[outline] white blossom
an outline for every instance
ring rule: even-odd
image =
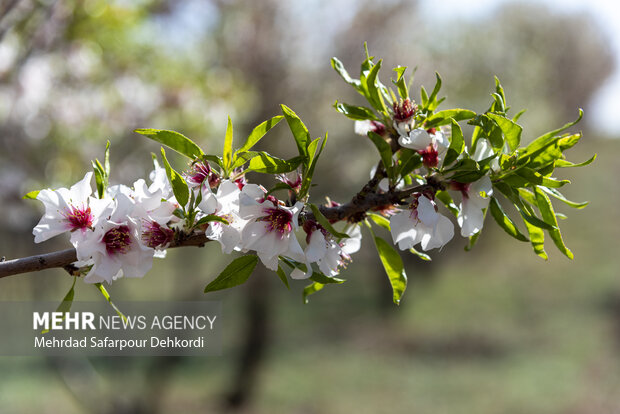
[[[491,180],[487,175],[475,182],[464,186],[461,192],[462,194],[462,200],[457,218],[458,222],[461,227],[461,235],[464,237],[469,237],[477,233],[482,229],[484,220],[484,211],[488,206],[491,196],[493,192]]]
[[[436,204],[424,195],[420,195],[412,204],[409,209],[400,212],[394,215],[390,219],[390,225],[392,237],[395,244],[402,250],[406,250],[411,248],[420,243],[423,250],[427,250],[441,247],[451,240],[454,234],[454,226],[449,219],[436,211]]]
[[[301,262],[305,259],[300,245],[295,235],[295,231],[298,227],[298,215],[304,203],[299,202],[291,207],[281,205],[279,201],[272,196],[267,196],[265,191],[260,187],[254,184],[246,184],[241,192],[239,200],[240,205],[239,212],[240,217],[248,221],[242,231],[242,247],[244,251],[255,250],[258,256],[266,267],[275,271],[278,267],[278,257],[282,255]]]

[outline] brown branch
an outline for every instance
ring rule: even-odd
[[[70,274],[74,274],[76,269],[72,265],[77,259],[76,251],[73,247],[65,250],[10,260],[0,261],[0,278],[18,274],[38,271],[53,268],[65,268]],[[203,232],[196,232],[189,235],[181,237],[168,247],[172,248],[190,246],[196,246],[201,247],[210,240],[206,238]]]

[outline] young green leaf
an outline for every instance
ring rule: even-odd
[[[464,139],[462,131],[458,123],[452,118],[451,138],[450,145],[446,154],[442,165],[447,166],[454,162],[463,151],[465,147]]]
[[[278,269],[276,272],[277,275],[284,285],[290,290],[290,287],[286,273],[284,271],[280,265],[278,265]]]
[[[397,86],[401,99],[405,99],[409,98],[408,88],[405,80],[404,74],[407,68],[407,67],[400,66],[393,69],[394,72],[398,75],[396,80],[392,80],[393,84]]]
[[[258,257],[254,255],[246,255],[237,258],[230,263],[217,277],[205,287],[204,291],[205,293],[229,288],[240,285],[246,282],[252,273],[258,262]]]
[[[425,261],[432,261],[432,258],[428,255],[419,251],[412,247],[412,248],[409,249],[409,252],[417,256],[421,259]]]
[[[573,208],[580,209],[585,208],[590,202],[574,202],[567,199],[557,190],[552,188],[548,188],[541,186],[538,188],[540,189],[549,195],[563,202]]]
[[[308,159],[309,156],[308,151],[308,146],[311,141],[310,135],[306,126],[305,125],[294,111],[285,105],[281,105],[281,108],[298,147],[299,153],[304,159]]]
[[[390,146],[383,137],[372,131],[368,131],[368,136],[375,146],[379,152],[382,161],[385,168],[389,176],[392,165],[392,151]]]
[[[581,163],[573,163],[569,161],[561,159],[556,160],[555,163],[555,168],[559,168],[582,167],[583,166],[589,165],[591,163],[597,158],[597,154],[594,154],[591,158]]]
[[[336,101],[333,106],[336,110],[350,119],[355,120],[377,120],[377,118],[372,110],[366,107],[350,105],[345,103]]]
[[[425,127],[429,128],[443,125],[450,124],[451,120],[458,121],[468,120],[474,118],[476,115],[476,113],[472,111],[464,109],[450,109],[448,110],[443,110],[436,113],[427,118],[425,123]]]
[[[435,198],[442,202],[447,209],[456,217],[458,216],[459,210],[458,206],[455,204],[452,198],[448,192],[444,190],[445,191],[437,191],[435,195]]]
[[[103,285],[102,283],[95,283],[95,285],[107,301],[115,311],[117,315],[121,317],[123,321],[127,322],[127,318],[121,311],[113,302],[109,294],[106,289]]]
[[[553,224],[558,228],[557,219],[552,204],[548,196],[537,185],[535,188],[535,192],[538,203],[539,209],[544,220]],[[570,259],[574,258],[573,253],[566,246],[562,238],[559,228],[548,231],[551,238],[556,246],[564,255]]]
[[[222,157],[225,169],[229,170],[232,164],[233,140],[233,127],[231,119],[229,115],[225,136],[223,152],[223,157]]]
[[[380,59],[377,64],[372,67],[366,79],[366,84],[365,86],[368,93],[367,99],[375,109],[383,113],[387,113],[387,109],[381,94],[380,93],[377,85],[378,81],[377,79],[379,70],[381,69],[382,62]]]
[[[555,130],[549,132],[537,138],[528,145],[525,150],[520,153],[520,158],[523,157],[529,156],[534,153],[545,147],[556,138],[557,134],[562,132],[576,124],[580,121],[583,116],[583,110],[579,108],[579,114],[578,118],[574,121],[566,124],[562,127]]]
[[[204,155],[203,151],[192,140],[177,132],[168,130],[148,129],[136,129],[134,131],[166,146],[193,160]]]
[[[276,174],[289,172],[294,170],[305,160],[300,156],[288,160],[284,160],[273,156],[265,152],[259,152],[251,159],[248,167],[248,171],[253,171],[261,173]]]
[[[186,182],[180,174],[171,167],[169,162],[168,162],[164,148],[161,148],[162,157],[168,178],[172,186],[173,192],[177,200],[182,207],[186,206],[189,200],[189,189]]]
[[[37,197],[40,192],[40,190],[34,190],[27,193],[27,194],[23,196],[23,199],[33,199],[33,200],[37,198]]]
[[[309,296],[323,289],[325,285],[317,282],[313,282],[313,283],[305,287],[302,295],[303,303],[306,304],[308,303],[308,296]]]
[[[369,218],[376,224],[385,229],[388,231],[391,231],[390,222],[388,219],[381,215],[376,213],[368,213]]]
[[[528,241],[527,237],[522,234],[511,219],[506,214],[499,203],[495,197],[491,197],[490,204],[490,208],[491,214],[499,226],[507,233],[518,240],[527,242]]]
[[[237,151],[237,155],[238,154],[245,152],[249,150],[261,140],[266,134],[269,131],[278,124],[285,117],[279,115],[265,121],[259,125],[255,127],[248,137],[246,141],[242,147]]]
[[[324,285],[329,284],[341,284],[345,282],[347,280],[334,277],[329,277],[319,272],[313,272],[309,279],[313,281]]]
[[[381,238],[373,235],[373,238],[383,266],[388,277],[393,291],[393,300],[395,304],[399,304],[407,284],[407,278],[402,260],[400,256],[393,246]]]
[[[495,121],[503,133],[507,143],[511,151],[515,151],[519,145],[523,128],[511,120],[501,115],[496,114],[492,113],[487,113],[487,116],[494,121]]]
[[[335,229],[323,214],[317,206],[311,203],[308,203],[313,213],[315,218],[320,225],[332,235],[337,238],[347,238],[351,237],[348,234],[339,232]]]
[[[356,90],[360,91],[361,85],[360,80],[351,78],[341,61],[334,56],[331,60],[331,64],[334,69],[343,79],[347,83],[353,86]]]
[[[71,287],[57,308],[56,312],[63,312],[62,321],[65,317],[65,313],[69,312],[71,308],[74,297],[74,288],[76,283],[77,277],[73,277],[73,282]],[[49,329],[44,329],[46,330],[41,331],[41,335],[46,333],[49,332]]]

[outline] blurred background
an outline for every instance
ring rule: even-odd
[[[142,127],[180,130],[208,151],[220,152],[227,115],[232,116],[239,141],[258,123],[279,113],[279,103],[286,103],[300,115],[316,138],[329,130],[330,140],[319,167],[312,199],[346,201],[367,181],[375,152],[370,143],[353,133],[353,124],[330,107],[336,99],[359,105],[362,99],[331,70],[329,59],[337,55],[355,75],[363,57],[363,41],[388,69],[397,65],[418,66],[413,91],[434,86],[434,70],[443,75],[445,107],[458,106],[484,112],[490,103],[495,74],[502,80],[513,115],[525,107],[529,110],[521,119],[528,140],[574,119],[580,106],[586,114],[580,126],[586,137],[568,156],[577,163],[599,153],[592,167],[562,170],[562,177],[575,180],[564,193],[577,201],[591,200],[586,210],[557,209],[570,217],[562,223],[565,239],[577,257],[570,262],[548,245],[549,262],[536,258],[528,244],[515,241],[490,222],[473,251],[464,253],[465,239],[455,240],[427,262],[403,254],[410,283],[401,307],[392,305],[389,285],[368,238],[344,274],[346,285],[329,286],[303,306],[300,296],[305,282],[293,282],[290,292],[271,274],[257,270],[246,286],[206,296],[201,291],[228,262],[217,245],[172,251],[142,280],[122,280],[109,288],[114,300],[223,300],[225,322],[223,356],[206,358],[0,358],[0,412],[5,413],[167,413],[171,412],[318,413],[620,413],[620,293],[617,245],[620,197],[615,180],[620,174],[620,124],[616,100],[620,89],[620,13],[613,1],[492,1],[471,2],[421,0],[347,1],[307,0],[302,2],[222,0],[0,0],[0,255],[9,259],[68,247],[63,238],[34,246],[31,231],[43,212],[39,203],[20,199],[31,189],[68,186],[80,180],[94,157],[102,158],[106,140],[111,140],[112,182],[129,184],[151,171],[150,154],[159,147],[130,131]],[[72,283],[63,270],[52,270],[0,279],[0,300],[61,300]],[[294,155],[295,147],[285,127],[279,126],[260,144],[278,156]],[[75,300],[101,300],[95,288],[78,282]]]

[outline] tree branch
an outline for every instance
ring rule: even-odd
[[[321,206],[320,211],[327,219],[334,222],[344,220],[358,222],[363,220],[367,211],[375,210],[401,203],[413,194],[431,190],[443,189],[443,184],[432,176],[427,179],[428,184],[418,186],[403,190],[380,193],[373,191],[384,174],[378,172],[351,201],[343,205],[331,207]],[[70,274],[74,274],[75,269],[71,265],[78,259],[74,248],[59,251],[10,260],[0,260],[0,278],[18,274],[38,271],[53,268],[65,268]],[[203,232],[193,232],[187,236],[181,232],[169,248],[192,246],[201,247],[211,240],[207,238]],[[314,219],[312,212],[305,212],[300,221]]]

